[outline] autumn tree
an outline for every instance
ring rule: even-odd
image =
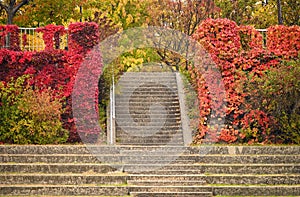
[[[257,28],[267,28],[270,26],[278,24],[289,25],[300,25],[300,0],[259,0],[261,1],[253,0],[246,1],[242,0],[215,0],[216,6],[218,6],[221,10],[219,17],[226,18],[234,21],[238,24],[249,25],[253,25]]]
[[[180,32],[190,36],[195,32],[197,28],[204,19],[209,18],[213,18],[219,10],[214,4],[213,0],[157,0],[150,9],[151,19],[152,19],[150,23],[152,25],[166,27]],[[179,70],[180,65],[183,65],[186,71],[187,63],[186,58],[182,58],[170,52],[160,48],[157,52],[161,59],[169,66]],[[179,39],[179,37],[179,36],[174,35],[174,40]],[[183,43],[179,40],[178,43],[179,44]]]
[[[248,24],[252,17],[252,11],[253,13],[256,9],[257,0],[247,0],[249,1],[241,0],[214,0],[215,4],[221,9],[220,16],[220,17],[229,19],[235,21],[238,25],[243,24]]]
[[[56,1],[48,0],[32,0],[26,6],[26,10],[16,17],[16,23],[21,26],[32,26],[30,27],[43,26],[53,23],[59,25],[67,25],[72,18],[75,21],[79,21],[80,15],[79,10],[79,6],[81,2],[78,0],[60,0]]]
[[[3,9],[7,17],[6,23],[9,24],[13,24],[13,19],[18,11],[19,11],[21,7],[29,3],[29,0],[0,0],[0,6],[1,12]]]

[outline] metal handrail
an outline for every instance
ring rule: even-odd
[[[107,135],[108,137],[108,142],[110,145],[114,145],[115,143],[115,89],[114,76],[112,76],[112,84],[110,88],[110,103],[109,107],[110,109],[109,118],[109,122],[110,126],[108,130],[109,134]]]

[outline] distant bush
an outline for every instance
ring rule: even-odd
[[[300,60],[299,60],[287,61],[282,63],[277,67],[265,71],[261,77],[257,76],[250,79],[247,85],[250,97],[247,101],[251,104],[252,108],[261,110],[268,114],[270,123],[269,126],[273,133],[275,142],[300,144]],[[265,120],[263,124],[267,124]]]
[[[46,89],[42,91],[33,88],[26,84],[27,76],[23,76],[6,83],[0,82],[0,142],[4,143],[25,144],[56,144],[65,142],[68,138],[68,131],[62,128],[61,115],[63,113],[62,108],[61,100],[53,98],[51,89]]]

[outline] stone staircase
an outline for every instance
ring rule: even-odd
[[[171,72],[127,72],[122,76],[117,85],[116,100],[116,140],[118,144],[127,145],[156,145],[183,145],[183,134],[181,124],[180,104],[179,102],[177,85],[176,74]]]
[[[300,196],[300,146],[207,146],[184,146],[185,137],[183,132],[179,98],[175,73],[127,73],[120,79],[116,92],[116,124],[117,144],[112,146],[80,145],[17,146],[13,145],[0,145],[0,196],[109,196],[162,197],[197,197],[220,196]]]
[[[0,196],[140,196],[198,196],[300,196],[300,146],[295,146],[205,146],[195,147],[173,146],[85,146],[81,145],[43,146],[26,146],[0,145]],[[161,158],[165,162],[158,162],[157,158]]]

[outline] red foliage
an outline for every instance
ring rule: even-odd
[[[19,30],[18,26],[14,25],[6,25],[4,26],[0,26],[0,46],[4,46],[8,45],[8,47],[10,50],[19,51],[20,49],[20,45]],[[7,36],[9,36],[9,38],[7,41]],[[9,41],[9,43],[6,42]]]
[[[272,118],[263,112],[251,109],[245,103],[249,95],[243,89],[243,84],[249,74],[261,75],[262,71],[278,65],[282,58],[287,59],[298,57],[300,45],[299,26],[290,27],[280,26],[269,27],[268,31],[267,50],[262,48],[262,37],[253,27],[243,26],[238,27],[234,22],[226,19],[206,19],[199,27],[193,38],[200,42],[210,55],[219,70],[210,69],[210,62],[203,56],[200,64],[188,67],[197,92],[200,106],[199,132],[195,139],[196,144],[204,141],[233,143],[238,141],[250,143],[269,140],[272,136],[268,129]],[[0,26],[0,42],[5,44],[5,35],[9,32],[12,40],[10,48],[16,50],[0,49],[0,81],[7,81],[12,77],[28,74],[32,75],[31,84],[43,88],[50,87],[55,90],[55,96],[66,97],[65,113],[62,117],[64,125],[71,133],[69,142],[81,141],[75,126],[72,111],[72,101],[71,96],[75,82],[79,80],[78,89],[83,90],[74,95],[93,102],[81,102],[82,106],[87,109],[97,109],[97,88],[94,83],[90,84],[90,81],[95,81],[101,72],[101,56],[97,50],[89,53],[99,41],[98,26],[94,23],[74,23],[68,28],[69,38],[69,51],[57,50],[59,36],[66,32],[62,26],[49,25],[38,30],[43,32],[43,36],[47,47],[43,52],[20,52],[18,47],[19,39],[17,26]],[[78,130],[86,137],[97,135],[99,131],[94,127],[85,128],[79,124]],[[97,117],[93,114],[83,114],[83,122],[94,121]],[[213,120],[221,120],[225,112],[225,125],[216,123]],[[223,87],[215,77],[219,72]],[[249,131],[250,137],[239,130]],[[222,102],[226,103],[225,110]],[[83,58],[88,54],[88,58]],[[260,135],[260,140],[256,133]]]
[[[244,26],[242,25],[238,27],[241,44],[242,48],[245,50],[255,50],[259,49],[262,50],[263,44],[263,39],[262,34],[257,31],[254,27],[250,26]]]
[[[262,46],[262,36],[253,27],[247,26],[242,26],[238,27],[234,22],[226,19],[206,19],[199,27],[197,31],[193,36],[209,53],[219,69],[226,92],[226,109],[225,126],[221,129],[219,124],[213,125],[209,125],[211,119],[219,115],[211,111],[216,108],[216,104],[208,88],[208,83],[213,83],[209,85],[215,88],[216,92],[220,91],[217,85],[204,74],[203,69],[203,65],[197,65],[189,68],[193,82],[194,82],[200,104],[199,134],[195,138],[195,143],[200,143],[205,141],[216,142],[222,142],[232,143],[236,141],[245,142],[245,140],[258,141],[258,139],[248,138],[242,133],[238,132],[247,128],[256,130],[251,123],[259,124],[258,128],[260,131],[261,137],[260,141],[269,140],[273,134],[267,132],[270,122],[272,118],[260,111],[255,111],[245,104],[247,99],[248,93],[243,90],[243,84],[245,80],[248,80],[247,76],[251,73],[260,76],[262,72],[271,67],[276,67],[280,63],[281,57],[286,58],[297,58],[300,44],[299,27],[297,26],[290,27],[278,26],[272,27],[268,29],[268,50],[264,50]],[[223,108],[218,110],[222,112]]]
[[[31,85],[38,87],[42,90],[51,87],[54,91],[53,97],[62,97],[66,98],[64,105],[65,111],[62,117],[64,128],[70,130],[70,135],[69,142],[76,142],[81,141],[76,129],[72,112],[72,101],[71,96],[77,72],[84,62],[84,70],[87,70],[91,72],[95,71],[98,79],[99,73],[101,66],[101,57],[99,54],[91,60],[84,61],[84,57],[98,41],[99,36],[96,31],[94,36],[90,34],[94,32],[88,27],[98,28],[93,24],[86,24],[78,23],[74,25],[79,29],[81,28],[80,35],[89,35],[86,39],[80,40],[79,44],[73,39],[70,44],[75,44],[68,47],[72,49],[81,46],[79,55],[76,50],[67,51],[63,50],[56,50],[53,46],[53,39],[56,40],[56,46],[59,38],[58,35],[62,35],[65,31],[65,27],[50,25],[39,29],[43,34],[44,41],[46,45],[46,49],[40,52],[16,51],[5,49],[0,49],[0,81],[7,81],[11,79],[11,77],[17,77],[25,74],[29,74],[32,76],[30,80]],[[82,89],[82,95],[84,96],[89,95],[88,89],[83,85],[78,88]],[[88,136],[92,134],[92,131],[86,130],[80,130]],[[72,36],[72,31],[70,31],[71,35],[68,35],[73,38],[79,38],[75,31],[76,36]],[[90,76],[85,76],[85,81],[91,80]],[[93,98],[94,103],[97,107],[97,99]],[[93,67],[99,66],[98,71]],[[94,38],[94,41],[89,39]]]
[[[45,45],[46,45],[45,50],[50,50],[50,51],[54,49],[59,49],[60,43],[60,36],[61,36],[66,33],[65,27],[63,26],[58,26],[51,24],[48,25],[44,27],[41,27],[36,29],[37,32],[42,32],[43,34],[43,38]]]
[[[268,50],[278,56],[282,57],[286,59],[293,58],[297,58],[300,50],[300,27],[298,26],[292,26],[288,27],[286,26],[279,25],[275,26],[272,26],[267,29],[267,46]]]
[[[74,23],[69,26],[68,31],[70,36],[69,37],[69,44],[68,42],[69,50],[74,53],[81,54],[85,54],[90,50],[96,45],[99,43],[99,37],[98,26],[95,22],[91,22],[89,23]]]

